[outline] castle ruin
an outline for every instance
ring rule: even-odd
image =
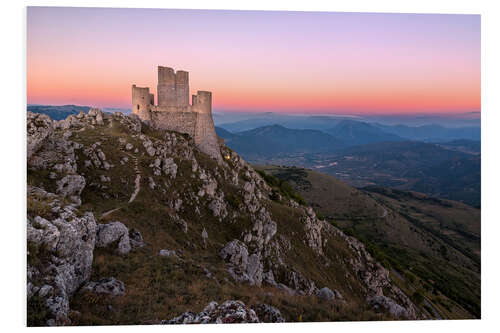
[[[154,104],[154,94],[150,93],[149,87],[138,87],[132,84],[132,112],[138,116],[142,121],[148,121],[156,128],[175,131],[188,134],[193,138],[196,145],[200,150],[219,161],[221,160],[221,156],[214,124],[212,116],[212,96],[210,91],[198,91],[196,95],[192,95],[192,101],[189,105],[189,72],[179,70],[175,72],[173,68],[158,66],[157,105]]]

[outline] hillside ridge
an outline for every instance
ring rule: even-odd
[[[240,306],[247,307],[250,316],[233,320],[255,319],[250,312],[259,313],[258,309],[276,309],[286,321],[413,319],[429,317],[392,282],[389,272],[371,256],[362,243],[319,218],[311,207],[302,205],[292,191],[269,184],[235,152],[221,144],[222,162],[218,163],[199,150],[189,135],[152,128],[134,115],[108,114],[92,108],[92,112],[73,115],[61,121],[53,121],[48,116],[27,112],[28,152],[28,322],[30,326],[63,325],[164,323],[186,311],[203,311],[205,305],[213,301],[223,305],[206,308],[215,322],[219,313]],[[269,316],[261,312],[258,321],[271,320]],[[231,300],[243,302],[239,303],[223,303]]]

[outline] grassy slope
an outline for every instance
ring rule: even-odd
[[[304,169],[269,166],[260,166],[256,167],[289,182],[319,213],[346,232],[355,236],[363,241],[374,255],[386,266],[392,269],[393,277],[408,294],[413,295],[416,302],[428,307],[429,312],[438,312],[441,317],[451,318],[480,317],[480,210],[457,202],[432,198],[421,194],[372,187],[361,190],[352,188],[330,176]]]
[[[289,296],[274,288],[261,288],[233,282],[217,252],[230,240],[241,237],[242,231],[251,225],[249,218],[243,215],[234,223],[217,221],[206,207],[208,202],[199,201],[200,216],[195,215],[191,199],[184,197],[197,186],[199,180],[193,176],[190,162],[174,157],[179,167],[177,179],[168,181],[165,176],[155,176],[148,166],[152,161],[138,141],[131,137],[129,132],[116,122],[94,130],[74,131],[71,140],[81,143],[87,147],[99,141],[109,163],[115,166],[109,170],[89,169],[84,166],[85,157],[78,152],[78,172],[86,177],[87,185],[82,194],[82,211],[91,210],[100,224],[119,220],[129,228],[140,230],[147,247],[132,250],[127,256],[120,256],[104,249],[95,249],[91,281],[112,276],[125,282],[127,295],[114,298],[79,292],[72,299],[71,308],[81,313],[72,317],[74,325],[144,324],[164,319],[169,319],[186,311],[201,311],[208,302],[214,300],[220,302],[230,299],[240,299],[248,305],[264,302],[278,307],[288,321],[377,320],[392,318],[386,314],[373,312],[367,306],[361,291],[361,285],[347,265],[340,263],[325,269],[301,238],[303,229],[298,218],[299,210],[266,199],[273,218],[278,223],[278,232],[292,238],[293,251],[285,261],[303,274],[317,281],[319,287],[326,286],[340,291],[348,302],[343,303],[323,302],[312,296]],[[123,166],[119,161],[126,154],[119,150],[118,138],[124,138],[139,149],[139,165],[142,174],[141,190],[133,203],[127,203],[134,188],[135,173],[132,160]],[[328,246],[325,250],[331,257],[341,255],[348,261],[350,254],[343,239],[328,239]],[[45,171],[29,171],[27,183],[49,189],[54,186],[48,179]],[[178,197],[184,200],[183,210],[178,215],[187,222],[188,230],[185,234],[167,204]],[[232,197],[235,211],[242,200],[240,191],[218,177],[219,186],[223,187],[226,198]],[[214,170],[215,162],[197,151],[196,159],[205,170]],[[182,259],[163,258],[158,256],[159,249],[175,249]],[[165,192],[148,188],[148,177],[152,177],[157,185],[169,182]],[[104,189],[94,184],[103,183],[97,181],[102,174],[111,178]],[[147,136],[161,138],[162,134],[146,127],[143,131]],[[207,247],[203,246],[201,234],[205,226],[209,236]],[[101,214],[115,208],[121,208],[103,218]],[[207,277],[205,269],[209,270],[213,277]]]

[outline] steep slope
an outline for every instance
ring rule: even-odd
[[[480,210],[458,202],[440,199],[417,193],[372,186],[359,190],[351,187],[330,176],[305,169],[289,167],[259,166],[257,170],[262,170],[290,183],[301,196],[329,221],[338,226],[347,233],[361,239],[373,255],[383,263],[386,268],[390,269],[397,284],[423,306],[430,315],[446,318],[457,318],[480,317]]]
[[[173,132],[154,130],[134,116],[108,115],[94,109],[88,114],[81,113],[58,122],[50,120],[47,116],[28,113],[28,325],[148,324],[152,323],[278,321],[281,315],[286,321],[363,320],[426,318],[427,314],[413,303],[392,281],[388,272],[366,250],[362,243],[347,235],[331,224],[319,219],[310,207],[300,205],[289,197],[297,197],[288,189],[269,184],[234,152],[222,145],[223,161],[219,163],[199,151],[189,136]],[[243,317],[234,316],[240,309],[246,313]]]

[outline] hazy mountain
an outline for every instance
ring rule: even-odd
[[[271,125],[278,125],[292,129],[306,129],[325,130],[333,127],[339,123],[340,121],[353,118],[348,116],[324,116],[290,115],[286,115],[274,113],[267,113],[265,114],[259,114],[256,116],[245,119],[232,122],[216,123],[219,126],[234,133]]]
[[[333,128],[324,131],[335,137],[352,146],[372,143],[392,141],[402,141],[405,140],[396,135],[387,133],[383,131],[379,128],[373,125],[368,123],[350,120],[342,120]]]
[[[397,125],[391,126],[379,124],[372,124],[387,133],[394,134],[406,139],[430,142],[443,142],[461,139],[477,140],[481,140],[481,131],[480,127],[467,127],[449,128],[434,124],[412,127],[404,125]]]
[[[291,129],[278,125],[272,125],[270,126],[261,127],[251,130],[237,133],[236,135],[228,137],[226,133],[222,133],[222,137],[226,139],[226,144],[232,149],[246,157],[259,156],[259,157],[274,156],[281,154],[331,152],[344,146],[342,141],[326,133],[316,130],[307,130]]]
[[[231,139],[237,135],[232,133],[228,131],[223,128],[215,126],[216,134],[223,139]]]

